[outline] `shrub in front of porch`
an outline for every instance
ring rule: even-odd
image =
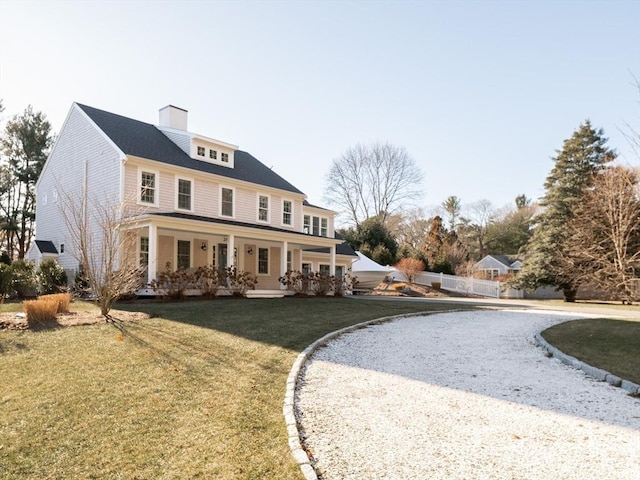
[[[242,271],[233,266],[225,268],[228,287],[234,296],[244,296],[248,290],[254,290],[258,282],[257,276],[248,272]]]
[[[185,298],[185,293],[188,288],[193,288],[195,281],[195,275],[183,268],[176,270],[172,270],[170,262],[167,262],[164,270],[158,273],[157,279],[151,281],[151,288],[157,292],[162,292],[163,297],[173,300],[180,300]]]

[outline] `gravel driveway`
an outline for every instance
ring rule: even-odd
[[[425,479],[566,479],[609,479],[640,480],[640,400],[613,386],[587,378],[583,373],[545,356],[543,350],[534,346],[534,333],[570,317],[549,313],[526,313],[522,311],[469,311],[400,319],[343,335],[317,351],[306,365],[297,390],[297,412],[305,442],[314,457],[316,470],[324,480]]]

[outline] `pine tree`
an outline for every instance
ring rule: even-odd
[[[575,262],[579,260],[562,251],[568,235],[567,225],[572,219],[583,198],[584,193],[592,186],[594,176],[616,157],[616,153],[606,146],[607,140],[602,129],[595,130],[588,119],[570,137],[563,142],[563,147],[553,159],[555,163],[544,184],[545,194],[540,203],[544,210],[536,219],[534,232],[524,251],[524,265],[516,280],[517,287],[535,288],[541,285],[552,285],[563,291],[566,301],[574,301],[581,279],[577,273],[579,269]]]

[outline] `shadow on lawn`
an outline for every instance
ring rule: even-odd
[[[215,330],[262,343],[270,344],[297,351],[301,351],[314,341],[328,333],[357,323],[382,317],[408,313],[435,312],[461,308],[460,305],[376,300],[363,302],[345,298],[321,297],[292,297],[280,299],[219,298],[212,300],[199,300],[179,302],[134,302],[117,305],[117,309],[144,312],[152,316],[203,328]]]

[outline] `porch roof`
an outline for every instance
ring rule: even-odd
[[[158,213],[149,213],[143,216],[183,220],[195,222],[201,222],[229,227],[234,227],[253,230],[271,232],[279,234],[291,235],[296,237],[296,242],[303,244],[327,245],[327,241],[337,245],[344,241],[339,238],[324,237],[286,229],[274,227],[269,225],[264,225],[241,222],[227,219],[215,218],[177,212],[160,212]]]

